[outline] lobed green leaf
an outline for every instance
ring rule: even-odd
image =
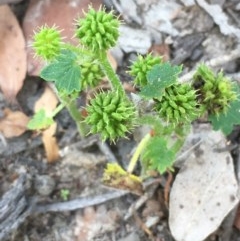
[[[146,147],[142,156],[142,160],[149,170],[150,169],[156,170],[159,171],[161,175],[162,174],[168,169],[172,166],[175,159],[175,155],[174,151],[173,151],[167,147],[167,141],[162,137],[161,137],[156,136],[151,138]]]
[[[211,121],[214,130],[220,130],[226,135],[230,134],[234,127],[234,125],[240,124],[240,100],[238,96],[238,99],[230,103],[228,108],[226,112],[221,112],[223,113],[213,115],[213,114],[208,117],[209,121]],[[240,94],[240,87],[236,85],[234,89],[239,97]]]
[[[182,70],[182,66],[171,66],[171,64],[167,62],[165,63],[159,64],[154,66],[147,74],[147,85],[143,87],[140,93],[141,95],[147,99],[156,98],[161,98],[164,92],[165,88],[170,86],[176,82],[178,76],[181,72]]]
[[[55,82],[55,84],[58,90],[64,91],[66,94],[70,94],[76,91],[79,92],[81,91],[81,72],[80,67],[77,62],[77,55],[73,52],[70,50],[63,50],[60,55],[55,59],[57,60],[53,62],[46,66],[41,72],[40,76],[47,81],[51,81]]]
[[[47,116],[47,115],[44,109],[40,109],[33,117],[30,121],[29,121],[27,126],[29,130],[40,130],[45,129],[54,123],[54,121],[52,117]]]

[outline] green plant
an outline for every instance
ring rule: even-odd
[[[61,189],[60,192],[60,198],[61,196],[62,200],[67,201],[68,200],[70,195],[70,191],[67,189]]]
[[[103,141],[108,139],[114,143],[119,138],[126,137],[138,125],[150,125],[152,130],[139,143],[126,171],[115,165],[109,164],[104,175],[104,182],[109,185],[118,186],[124,185],[132,187],[139,184],[139,179],[132,175],[136,162],[140,159],[143,169],[143,175],[147,175],[149,170],[158,170],[161,174],[172,167],[177,153],[183,145],[186,136],[190,130],[191,122],[196,120],[201,116],[207,116],[215,129],[221,129],[229,133],[235,124],[240,123],[240,118],[235,117],[240,114],[233,111],[233,107],[239,106],[238,93],[238,88],[220,72],[216,74],[204,64],[200,65],[194,74],[192,83],[178,84],[178,77],[182,70],[182,66],[173,66],[168,62],[164,63],[161,57],[153,57],[150,53],[146,56],[138,56],[137,60],[133,62],[128,71],[139,91],[137,96],[143,101],[151,103],[151,111],[147,110],[142,106],[138,106],[125,92],[118,76],[111,66],[107,58],[107,50],[116,44],[119,34],[118,28],[121,22],[111,12],[107,13],[103,7],[97,11],[90,7],[84,18],[77,20],[76,36],[80,42],[80,46],[76,47],[62,41],[59,32],[56,27],[43,27],[35,34],[33,47],[37,55],[48,61],[41,73],[42,78],[55,84],[57,94],[61,103],[52,114],[46,115],[45,110],[40,110],[29,123],[29,129],[44,129],[53,122],[54,118],[61,109],[66,107],[77,124],[78,129],[81,136],[99,133]],[[94,96],[86,106],[77,107],[76,100],[83,90],[95,87],[104,75],[111,84],[111,90],[96,92]],[[232,126],[226,128],[224,121],[227,117]],[[118,180],[113,180],[115,176]]]

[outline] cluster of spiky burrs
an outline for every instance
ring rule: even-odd
[[[105,50],[115,46],[117,40],[119,36],[119,20],[114,16],[112,12],[106,13],[105,9],[102,8],[97,11],[91,7],[90,7],[88,12],[86,13],[84,18],[77,19],[77,24],[76,37],[78,37],[83,45],[94,51]]]
[[[183,123],[189,123],[193,120],[197,118],[199,114],[199,112],[197,108],[198,104],[196,98],[196,91],[188,84],[175,84],[166,88],[163,95],[160,99],[155,99],[155,109],[161,118],[162,118],[167,121],[167,122],[175,125]]]
[[[156,56],[156,57],[151,54],[149,54],[144,57],[141,55],[139,55],[136,61],[134,61],[130,68],[129,74],[133,77],[134,77],[134,84],[139,87],[142,87],[146,85],[147,83],[147,72],[151,70],[154,65],[159,64],[162,62],[162,58],[158,56]]]
[[[59,32],[55,26],[52,27],[44,26],[39,29],[39,31],[34,35],[33,48],[37,56],[39,56],[48,61],[50,61],[60,54],[62,41],[61,39],[60,30]]]
[[[87,89],[85,88],[92,87],[90,88],[96,87],[103,78],[105,75],[101,68],[99,63],[96,61],[92,60],[92,61],[85,62],[81,64],[81,73],[82,85],[82,89]]]
[[[209,114],[218,114],[222,112],[226,112],[229,106],[229,103],[237,98],[237,96],[233,88],[233,83],[228,79],[224,76],[223,72],[218,72],[220,73],[214,74],[210,68],[203,64],[201,64],[198,68],[194,76],[194,80],[193,85],[198,95],[198,101]]]
[[[91,128],[90,132],[96,134],[94,133],[99,133],[103,140],[109,139],[113,141],[118,138],[126,136],[127,132],[129,132],[133,127],[136,114],[135,107],[125,95],[122,95],[114,91],[110,91],[108,92],[102,92],[96,95],[94,99],[91,99],[90,104],[86,107],[87,116],[85,120],[87,124],[89,124]]]

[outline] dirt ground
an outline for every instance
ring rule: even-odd
[[[126,167],[136,143],[132,135],[127,139],[120,140],[115,144],[109,142],[104,143],[95,136],[89,136],[82,140],[78,135],[75,124],[65,109],[57,117],[57,128],[55,136],[60,152],[58,160],[51,163],[47,161],[46,152],[40,135],[27,131],[16,137],[6,138],[0,131],[0,192],[2,199],[8,190],[13,190],[11,197],[15,196],[15,200],[6,199],[0,203],[0,234],[1,240],[12,241],[144,241],[175,241],[169,229],[169,208],[166,198],[180,167],[172,174],[158,175],[151,179],[144,195],[140,196],[125,191],[112,189],[103,185],[101,180],[104,169],[107,163],[117,161],[122,167]],[[214,17],[208,12],[209,6],[204,6],[201,1],[160,0],[156,1],[152,0],[147,3],[139,0],[123,1],[104,1],[108,9],[112,8],[120,14],[125,26],[121,30],[121,38],[117,47],[113,49],[112,55],[116,62],[118,72],[128,91],[133,88],[130,78],[126,72],[129,64],[136,58],[138,53],[145,54],[152,51],[156,55],[162,55],[173,64],[184,64],[183,76],[193,69],[200,63],[204,61],[213,61],[212,65],[216,71],[222,69],[231,79],[240,82],[239,66],[240,50],[236,53],[240,42],[240,5],[238,0],[209,0],[208,4],[216,4],[223,12],[213,12]],[[31,72],[28,67],[28,73],[14,103],[7,99],[0,92],[0,118],[4,117],[5,109],[20,110],[30,117],[33,113],[34,104],[45,91],[46,84],[42,79]],[[235,219],[239,215],[237,206],[224,220],[219,228],[205,240],[210,241],[240,241],[239,225]],[[230,150],[237,176],[238,176],[240,129],[237,125],[228,138],[232,144]],[[22,28],[26,28],[24,21],[28,8],[34,1],[21,1],[17,3],[12,2],[10,6]],[[10,212],[4,214],[4,205],[11,206]],[[225,23],[222,14],[229,19]],[[140,165],[136,172],[141,173]]]

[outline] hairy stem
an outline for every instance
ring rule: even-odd
[[[112,85],[113,89],[119,91],[119,93],[123,94],[125,93],[123,87],[119,78],[113,69],[109,61],[108,60],[107,55],[104,51],[97,56],[102,66],[105,73]]]
[[[140,142],[137,147],[132,157],[128,166],[127,172],[130,173],[132,173],[135,167],[140,155],[147,144],[151,137],[150,133],[148,133]]]
[[[65,108],[65,104],[64,103],[60,103],[54,110],[51,115],[52,119],[53,118],[64,108]]]
[[[85,136],[86,132],[86,127],[84,122],[83,124],[83,118],[76,104],[76,100],[74,99],[72,99],[66,96],[62,97],[61,98],[61,99],[68,110],[71,116],[74,120],[76,123],[78,131],[81,137]]]

